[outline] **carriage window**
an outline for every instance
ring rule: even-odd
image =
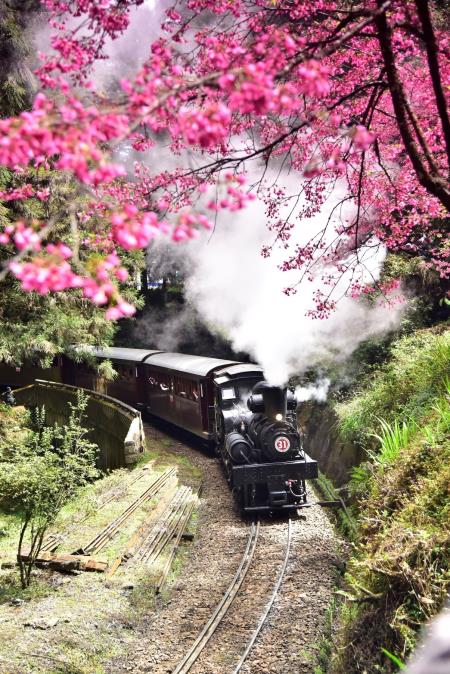
[[[221,391],[221,396],[223,401],[232,400],[234,400],[236,397],[235,389],[232,387],[228,388],[223,388]]]
[[[165,392],[169,391],[170,387],[170,379],[168,375],[164,373],[160,372],[150,372],[150,376],[148,378],[149,384],[157,390]]]
[[[129,380],[134,379],[135,376],[137,376],[136,371],[136,369],[132,367],[124,365],[120,365],[117,369],[118,369],[120,377],[125,380]]]
[[[198,382],[182,377],[174,377],[174,393],[179,396],[186,400],[197,402],[199,398],[198,387]]]

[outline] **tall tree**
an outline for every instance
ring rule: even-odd
[[[55,355],[74,343],[105,343],[113,339],[114,326],[104,321],[103,313],[84,299],[79,291],[66,291],[56,294],[23,293],[18,280],[10,274],[0,282],[0,359],[19,366],[25,359],[32,359],[47,366]],[[13,228],[16,236],[27,229],[25,223],[35,227],[36,223],[50,220],[63,209],[68,214],[68,205],[82,209],[82,202],[77,194],[77,187],[69,173],[52,171],[51,165],[38,167],[31,165],[24,171],[14,167],[0,167],[0,190],[6,196],[0,204],[0,229],[4,235]],[[8,118],[30,108],[39,85],[30,68],[30,62],[38,60],[30,48],[30,36],[26,26],[41,5],[35,0],[20,1],[0,1],[0,116]],[[60,241],[75,244],[69,217],[58,216],[58,220],[48,238],[48,243]],[[129,257],[127,264],[130,269],[141,268],[145,262],[140,251]],[[11,246],[0,246],[0,263],[7,265],[12,256]],[[138,301],[135,291],[131,285],[124,293]],[[90,232],[85,232],[86,245],[91,236]],[[121,277],[125,280],[125,268]]]

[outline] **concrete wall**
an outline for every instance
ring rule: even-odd
[[[89,398],[84,425],[89,429],[88,438],[99,446],[99,467],[104,470],[110,470],[135,463],[139,455],[144,450],[145,438],[141,416],[137,410],[117,400],[102,394],[83,389]],[[61,425],[67,422],[70,414],[69,402],[73,404],[76,400],[76,387],[58,383],[36,380],[35,384],[14,391],[14,395],[18,404],[30,408],[38,406],[45,406],[47,426],[56,423]]]
[[[364,452],[358,447],[350,443],[344,443],[338,438],[337,429],[337,418],[332,409],[325,403],[310,401],[299,405],[297,413],[298,426],[303,430],[304,444],[305,451],[311,456],[318,461],[319,469],[337,485],[341,486],[348,481],[351,468],[365,459]]]

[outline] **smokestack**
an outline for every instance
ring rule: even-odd
[[[256,412],[263,412],[269,418],[278,421],[285,421],[287,412],[287,387],[270,386],[267,382],[263,381],[256,384],[253,390],[252,395],[248,401],[248,406],[251,411]]]

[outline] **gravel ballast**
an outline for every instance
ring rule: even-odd
[[[106,674],[119,674],[123,672],[165,674],[172,672],[194,641],[229,585],[239,565],[247,542],[249,522],[240,516],[235,506],[220,464],[217,460],[174,439],[168,447],[171,453],[186,458],[203,473],[204,479],[194,541],[185,545],[184,562],[178,576],[169,588],[168,600],[157,601],[157,609],[142,615],[128,644],[125,655],[112,659],[105,667]],[[241,671],[245,674],[309,674],[313,671],[318,647],[324,628],[326,610],[332,598],[339,556],[336,537],[326,513],[319,506],[301,510],[301,517],[293,518],[291,552],[284,579],[267,621]],[[285,520],[264,518],[261,522],[261,530],[254,559],[244,583],[225,618],[191,670],[195,674],[232,674],[271,594],[286,548],[287,524]],[[150,446],[153,438],[160,438],[160,432],[148,425],[146,430]]]

